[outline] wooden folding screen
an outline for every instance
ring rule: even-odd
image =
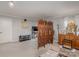
[[[53,43],[53,34],[54,36],[53,24],[52,22],[48,22],[48,27],[47,27],[49,32],[48,33],[48,37],[49,43]]]
[[[43,20],[39,20],[38,23],[38,48],[42,46],[46,47],[45,46],[45,44],[49,43],[53,44],[53,37],[54,33],[53,28],[53,23],[52,22],[48,22]]]

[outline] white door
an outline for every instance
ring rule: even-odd
[[[4,33],[3,24],[1,23],[3,23],[1,19],[0,21],[0,44],[4,39]]]
[[[0,19],[0,43],[3,43],[8,42],[12,40],[12,25],[11,20],[7,19]]]

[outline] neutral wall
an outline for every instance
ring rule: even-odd
[[[76,22],[77,28],[78,30],[79,28],[79,15],[74,15],[76,16],[69,16],[56,18],[54,20],[50,19],[53,21],[54,25],[55,34],[54,37],[56,39],[54,39],[57,43],[58,41],[58,36],[57,33],[58,35],[57,25],[58,23],[59,27],[59,32],[65,32],[66,34],[65,29],[66,31],[65,22],[65,21],[74,20]]]
[[[23,19],[19,18],[15,18],[6,16],[0,16],[0,43],[14,42],[15,42],[19,40],[19,36],[22,35],[31,35],[32,34],[31,29],[32,31],[32,26],[36,26],[37,22],[32,20],[35,20],[33,19],[29,19],[28,17],[27,22],[27,27],[26,28],[22,28],[22,27],[21,23]]]
[[[0,34],[0,43],[10,42],[14,42],[19,40],[19,36],[22,35],[28,35],[32,34],[31,29],[32,31],[32,26],[36,26],[37,25],[37,21],[36,20],[38,19],[27,18],[27,26],[24,30],[21,26],[21,22],[23,19],[18,18],[14,18],[10,17],[0,16],[0,32],[3,32],[1,33]],[[59,18],[54,18],[56,19],[50,18],[46,18],[46,20],[51,21],[53,22],[54,30],[54,41],[58,42],[58,34],[57,25],[58,23],[60,28],[59,29],[61,32],[65,27],[64,21],[65,22],[67,20],[71,20],[71,19],[75,20],[77,25],[78,25],[78,29],[79,27],[79,15],[74,16],[76,17],[69,17],[69,16],[62,18],[63,17]]]
[[[37,24],[37,22],[38,18],[34,19],[36,18],[27,18],[27,26],[24,30],[21,26],[21,21],[24,19],[16,18],[8,17],[4,16],[0,16],[0,24],[3,24],[1,25],[0,25],[0,29],[1,27],[0,32],[5,33],[1,36],[2,40],[1,38],[0,43],[9,42],[14,42],[19,40],[19,36],[22,35],[31,35],[32,33],[31,29],[32,31],[32,26],[36,26]],[[54,29],[55,33],[54,37],[57,42],[57,24],[58,24],[57,20],[53,20],[53,17],[52,19],[48,18],[49,19],[46,18],[45,20],[49,20],[53,21]],[[5,28],[2,28],[3,27]]]
[[[36,26],[37,22],[35,21],[31,21],[34,19],[30,20],[28,17],[27,21],[26,28],[23,28],[21,22],[24,20],[22,19],[14,19],[12,20],[13,24],[12,26],[13,28],[13,32],[12,30],[13,34],[13,39],[14,41],[18,41],[19,40],[19,36],[22,35],[31,35],[32,33],[32,26]]]

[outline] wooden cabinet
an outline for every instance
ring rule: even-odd
[[[58,43],[61,45],[64,38],[64,34],[58,34]]]
[[[60,36],[58,38],[58,42],[61,46],[62,44],[64,39],[67,39],[72,40],[72,44],[73,48],[75,48],[79,49],[79,36],[78,36],[74,34],[64,34],[66,35],[62,34],[57,35]],[[69,46],[69,45],[68,44],[68,46]]]
[[[75,48],[78,49],[79,49],[79,37],[78,35],[75,43]]]

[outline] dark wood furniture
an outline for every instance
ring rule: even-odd
[[[79,49],[79,36],[78,36],[74,34],[70,33],[68,34],[58,34],[58,42],[61,46],[63,44],[63,40],[66,39],[68,39],[72,41],[72,47],[78,49]],[[70,46],[70,44],[65,44],[68,46]]]
[[[30,35],[20,35],[19,38],[19,42],[24,42],[22,41],[30,40],[30,38],[31,40]]]
[[[45,44],[49,43],[53,44],[53,37],[54,33],[53,28],[53,24],[50,20],[49,22],[44,20],[39,20],[38,23],[38,48],[44,46],[45,48]]]

